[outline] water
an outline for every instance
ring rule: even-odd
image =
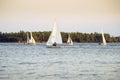
[[[46,48],[45,44],[38,43],[36,46],[32,46],[15,43],[0,43],[0,80],[120,80],[120,43],[110,43],[106,46],[101,46],[96,43],[77,43],[72,46],[65,46],[65,47],[60,49],[56,49]]]

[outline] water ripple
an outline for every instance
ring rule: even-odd
[[[36,64],[38,63],[26,62],[20,62],[22,63],[17,63],[21,65],[26,64]]]

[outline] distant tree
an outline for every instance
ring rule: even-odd
[[[68,33],[64,32],[61,32],[61,34],[63,42],[65,42],[66,43],[68,38],[68,34],[70,34],[71,38],[72,38],[73,42],[98,42],[102,41],[102,34],[100,33],[94,32],[96,33],[89,33],[91,34],[87,33],[75,32]],[[27,34],[28,32],[30,36],[30,33],[29,32],[19,31],[21,32],[17,32],[13,33],[14,32],[8,33],[4,33],[0,32],[0,42],[18,42],[18,41],[22,42],[26,42],[27,38]],[[42,32],[32,32],[34,38],[36,42],[47,42],[48,39],[51,33],[50,31],[46,31]],[[114,37],[112,36],[111,38],[109,34],[105,33],[104,36],[105,34],[105,38],[107,42],[120,42],[120,37]]]

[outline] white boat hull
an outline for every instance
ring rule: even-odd
[[[63,48],[63,46],[50,46],[52,45],[48,46],[48,45],[45,47],[50,48]]]
[[[101,43],[100,44],[101,46],[105,46],[107,44]]]
[[[23,43],[26,45],[35,45],[37,43]]]

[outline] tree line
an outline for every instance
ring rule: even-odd
[[[90,42],[88,43],[95,42],[101,42],[102,40],[102,38],[101,33],[93,32],[95,33],[88,33],[74,32],[66,33],[68,32],[61,32],[62,40],[63,42],[67,42],[68,36],[69,33],[73,41],[74,42]],[[28,32],[27,32],[22,31],[18,32],[4,33],[0,32],[0,42],[26,42],[27,38],[27,33],[30,33]],[[47,42],[47,41],[49,37],[51,32],[49,31],[44,31],[42,32],[32,32],[34,38],[36,42]],[[118,37],[111,37],[110,34],[106,33],[104,34],[105,36],[105,38],[107,42],[120,42],[120,36]]]

